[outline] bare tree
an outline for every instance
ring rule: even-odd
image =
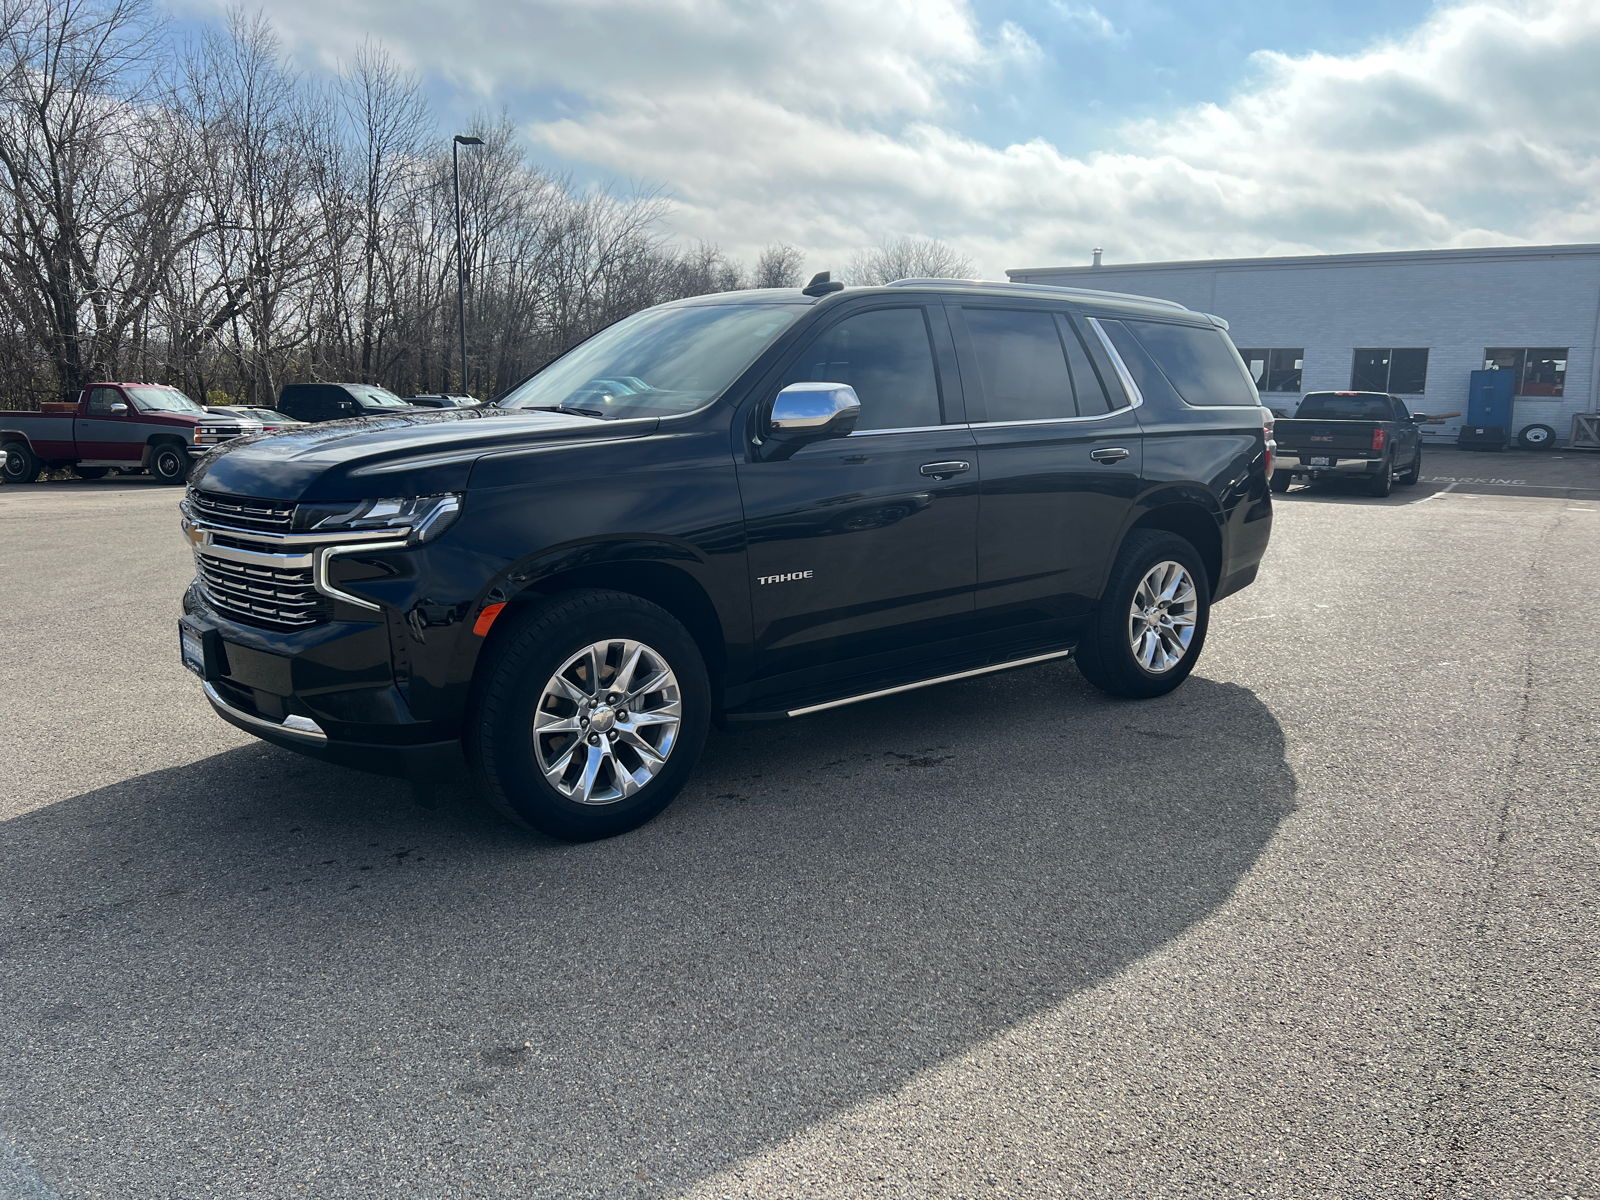
[[[305,340],[305,330],[295,318],[296,293],[319,271],[317,214],[313,199],[314,168],[310,158],[311,132],[318,114],[299,89],[297,77],[283,67],[278,39],[262,15],[231,10],[224,34],[208,32],[188,64],[187,101],[206,143],[200,201],[203,212],[204,244],[210,259],[214,307],[204,326],[227,334],[223,343],[259,402],[270,404],[277,394],[277,378],[286,355]]]
[[[7,309],[52,364],[56,385],[69,392],[110,371],[125,336],[145,318],[158,285],[190,234],[181,227],[192,182],[184,132],[150,73],[157,43],[155,22],[143,0],[7,0],[0,21],[0,252]]]
[[[450,150],[412,78],[372,43],[363,47],[336,83],[320,86],[289,71],[267,19],[239,10],[176,55],[142,0],[0,0],[0,387],[0,404],[21,403],[114,374],[178,383],[197,399],[245,398],[266,404],[290,380],[337,378],[382,382],[402,392],[466,387],[482,396],[498,392],[612,322],[661,301],[757,285],[793,287],[801,281],[802,253],[784,242],[766,247],[753,275],[711,241],[675,246],[666,234],[669,203],[652,191],[623,195],[550,174],[533,161],[507,115],[479,115],[470,130],[485,143],[461,157],[467,363],[456,363],[456,241]]]
[[[770,244],[762,250],[755,267],[751,286],[758,288],[798,288],[803,280],[804,255],[799,249],[787,243]]]
[[[969,278],[974,272],[973,263],[940,240],[932,238],[915,238],[907,236],[882,242],[872,249],[855,254],[844,274],[845,282],[860,285],[881,285],[905,278]]]
[[[386,303],[394,281],[384,257],[386,219],[406,190],[414,185],[416,161],[431,121],[416,75],[401,71],[387,52],[369,41],[358,51],[342,81],[345,111],[352,126],[359,165],[361,236],[360,376],[363,382],[374,378],[376,357],[382,354],[383,321],[387,318]]]

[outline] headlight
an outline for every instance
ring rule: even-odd
[[[459,515],[461,497],[455,493],[425,497],[381,499],[325,504],[301,504],[296,507],[292,528],[300,532],[338,532],[369,531],[377,533],[409,531],[407,541],[411,545],[421,544],[439,536]]]

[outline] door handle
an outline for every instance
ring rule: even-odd
[[[968,471],[970,467],[970,463],[963,461],[949,461],[923,464],[919,469],[921,475],[937,479],[944,479],[954,475]]]
[[[1113,447],[1093,450],[1090,456],[1093,460],[1104,463],[1112,463],[1129,457],[1130,453],[1126,448]]]

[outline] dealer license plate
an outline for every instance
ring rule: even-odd
[[[180,636],[181,656],[183,665],[204,679],[206,669],[203,643],[200,636],[187,628],[180,626]]]
[[[1330,457],[1325,456],[1310,457],[1310,465],[1314,467],[1327,467],[1331,465]]]

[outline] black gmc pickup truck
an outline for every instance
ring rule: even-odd
[[[1370,392],[1313,392],[1305,394],[1293,419],[1275,421],[1276,448],[1271,484],[1273,492],[1286,492],[1296,476],[1317,480],[1336,478],[1364,480],[1373,496],[1388,496],[1394,482],[1409,486],[1419,481],[1422,459],[1421,438],[1415,426],[1433,419],[1425,414],[1411,414],[1403,400],[1393,395]]]
[[[709,728],[787,717],[1074,654],[1085,678],[1117,697],[1157,697],[1186,679],[1204,645],[1211,604],[1253,581],[1271,529],[1271,420],[1220,321],[1166,302],[1044,286],[921,281],[846,291],[820,277],[803,291],[762,290],[701,297],[643,311],[590,338],[491,406],[322,423],[218,451],[196,473],[181,510],[198,569],[180,624],[181,653],[221,717],[277,746],[417,780],[467,766],[486,799],[508,817],[572,840],[612,835],[647,821],[684,785]]]

